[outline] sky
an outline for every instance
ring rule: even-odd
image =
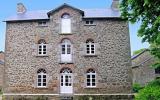
[[[4,51],[5,49],[5,30],[6,30],[5,26],[6,26],[5,22],[3,22],[6,18],[15,14],[16,14],[16,9],[17,3],[21,3],[20,2],[24,4],[28,11],[37,10],[51,10],[63,4],[64,3],[68,3],[68,4],[81,9],[82,8],[90,8],[88,9],[95,8],[109,8],[111,5],[112,0],[4,0],[0,2],[0,51]],[[142,48],[146,48],[150,45],[147,43],[141,43],[141,38],[137,37],[137,30],[139,29],[140,25],[140,23],[135,23],[137,24],[129,24],[130,39],[131,47],[131,52],[138,50]]]

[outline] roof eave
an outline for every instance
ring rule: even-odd
[[[89,18],[96,19],[123,19],[120,17],[83,17],[83,19],[91,19]]]
[[[47,19],[30,19],[18,20],[6,20],[2,22],[15,22],[28,21],[34,21],[45,20],[49,20],[49,18],[45,18]]]

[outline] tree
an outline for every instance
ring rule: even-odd
[[[150,50],[153,55],[159,59],[159,62],[155,65],[159,67],[160,67],[160,0],[122,0],[120,7],[122,14],[121,13],[123,19],[130,21],[132,23],[134,23],[138,21],[142,21],[140,22],[142,23],[139,30],[138,31],[138,36],[142,37],[142,42],[147,42],[151,44],[151,50]]]

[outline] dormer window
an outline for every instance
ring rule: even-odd
[[[61,18],[61,33],[71,33],[71,18],[69,14],[67,13],[66,13],[62,15]]]
[[[84,23],[87,25],[95,25],[93,20],[88,20]]]
[[[39,23],[38,21],[38,26],[47,26],[47,22],[45,21],[40,21]]]

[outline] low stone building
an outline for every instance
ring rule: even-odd
[[[39,95],[48,96],[52,96],[52,100],[60,100],[58,99],[66,100],[74,98],[74,100],[84,100],[88,99],[99,100],[97,98],[101,98],[100,100],[112,99],[117,100],[121,99],[126,100],[132,99],[132,80],[131,61],[129,35],[129,31],[128,22],[121,19],[119,9],[118,11],[116,4],[120,1],[114,0],[113,1],[111,8],[101,9],[79,9],[74,7],[67,4],[64,4],[52,10],[27,11],[23,4],[19,3],[17,7],[17,14],[11,17],[6,20],[6,34],[5,67],[5,72],[4,77],[5,81],[4,88],[4,95],[8,96],[15,96],[20,95],[35,96]]]
[[[146,48],[145,50],[144,50],[140,53],[132,57],[132,65],[133,79],[133,83],[137,83],[142,85],[143,86],[149,82],[155,79],[156,78],[160,77],[160,69],[154,69],[152,66],[153,63],[154,65],[155,59]]]

